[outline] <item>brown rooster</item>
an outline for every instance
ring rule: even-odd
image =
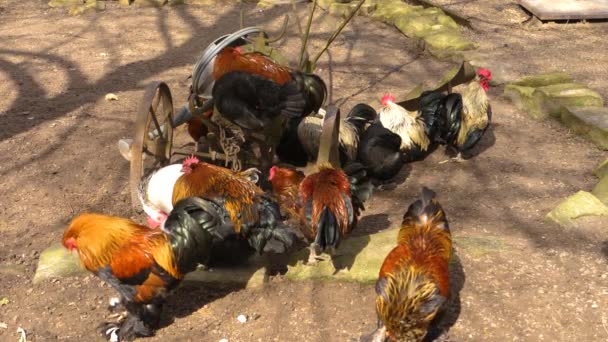
[[[299,191],[300,217],[305,224],[304,234],[312,241],[310,248],[311,250],[308,263],[313,264],[317,262],[319,252],[327,251],[331,256],[339,244],[341,239],[353,229],[362,210],[364,210],[363,203],[369,196],[371,185],[365,169],[360,163],[352,163],[346,166],[344,171],[327,165],[321,165],[318,172],[309,175],[301,182]]]
[[[152,336],[159,322],[163,302],[166,295],[179,284],[185,273],[193,271],[199,262],[203,262],[208,259],[214,237],[209,231],[196,226],[182,226],[178,229],[174,229],[169,235],[157,229],[152,229],[123,218],[94,214],[82,214],[75,218],[64,232],[63,241],[65,248],[78,253],[81,263],[86,269],[99,277],[116,290],[120,296],[120,304],[126,308],[128,315],[124,321],[101,324],[102,335],[111,341],[124,340],[131,340],[139,336]],[[201,223],[214,220],[209,214],[197,217]],[[170,216],[165,223],[169,226],[174,226],[175,218]]]
[[[280,115],[290,118],[297,118],[306,116],[320,108],[327,94],[327,87],[321,78],[313,74],[302,73],[280,65],[265,55],[255,52],[243,54],[240,48],[226,47],[215,58],[213,74],[215,81],[212,93],[214,106],[222,116],[243,128],[252,130],[269,127],[272,119]]]
[[[398,233],[397,246],[388,254],[381,267],[376,285],[376,305],[379,327],[373,335],[373,341],[422,341],[432,320],[443,307],[449,296],[449,276],[448,267],[452,254],[452,245],[450,231],[445,214],[440,204],[434,199],[435,195],[430,189],[423,188],[421,198],[410,205],[404,216],[401,228]]]
[[[294,169],[284,168],[274,166],[270,168],[269,175],[269,180],[272,186],[273,193],[276,195],[278,202],[283,212],[284,212],[291,218],[297,218],[299,214],[298,195],[301,182],[304,180],[305,176],[303,172]]]

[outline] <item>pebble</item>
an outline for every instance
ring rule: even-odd
[[[246,323],[247,321],[247,316],[242,314],[238,316],[237,319],[240,323]]]
[[[218,341],[220,342],[228,342],[228,339],[224,338],[220,340]]]

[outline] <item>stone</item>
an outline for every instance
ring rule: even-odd
[[[507,84],[504,89],[504,94],[518,109],[527,113],[533,118],[538,120],[543,119],[547,116],[545,113],[543,113],[540,107],[539,99],[533,96],[535,89],[531,87],[521,86],[513,84]]]
[[[266,271],[260,259],[254,258],[254,260],[246,265],[238,267],[222,268],[214,268],[211,270],[197,270],[188,274],[184,277],[184,281],[189,282],[197,282],[209,284],[226,284],[243,285],[247,288],[257,288],[263,286],[266,278]]]
[[[75,6],[83,4],[83,0],[52,0],[48,2],[48,6],[53,7],[66,7]]]
[[[600,107],[563,107],[561,111],[561,117],[562,123],[576,133],[581,135],[595,144],[599,148],[603,150],[608,150],[608,108]]]
[[[44,250],[40,255],[37,269],[33,279],[33,283],[36,284],[49,279],[66,277],[81,274],[87,271],[80,266],[80,262],[78,257],[75,253],[71,253],[60,244],[62,243],[56,243]]]
[[[408,37],[414,37],[421,38],[433,33],[434,30],[432,26],[436,24],[436,18],[432,16],[426,15],[420,15],[420,12],[414,12],[413,14],[409,15],[400,16],[394,20],[394,24],[402,33]]]
[[[601,163],[593,170],[593,174],[597,177],[600,178],[604,178],[607,174],[608,176],[608,159],[607,159]]]
[[[161,7],[167,4],[168,4],[168,0],[136,0],[132,1],[132,5],[134,5],[140,7]]]
[[[400,17],[408,15],[423,8],[420,6],[411,6],[399,1],[393,1],[395,2],[383,3],[384,4],[378,3],[375,11],[372,13],[371,18],[381,20],[389,24],[394,24],[395,20]]]
[[[554,222],[564,227],[571,227],[575,226],[574,219],[585,216],[608,216],[608,207],[590,192],[580,191],[575,194],[567,198],[558,204],[551,212],[547,214],[546,219]]]
[[[452,30],[446,30],[428,35],[424,37],[426,47],[430,53],[438,58],[444,58],[448,57],[456,51],[460,51],[474,49],[476,46],[471,42],[465,39],[460,32]]]
[[[561,115],[563,107],[576,107],[595,106],[599,107],[603,106],[603,99],[599,94],[583,85],[574,83],[560,83],[537,88],[533,96],[537,98],[541,104],[543,112],[554,117],[559,118]]]
[[[593,196],[594,195],[601,201],[605,204],[608,205],[608,176],[603,176],[597,184],[592,191]]]
[[[572,78],[568,74],[564,73],[548,73],[544,74],[540,74],[529,76],[517,81],[513,82],[512,84],[520,86],[531,87],[539,87],[563,83],[573,83]]]

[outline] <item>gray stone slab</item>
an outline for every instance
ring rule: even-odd
[[[542,20],[557,20],[580,19],[604,19],[608,18],[608,0],[550,0],[519,0],[519,4],[531,12],[537,17]]]

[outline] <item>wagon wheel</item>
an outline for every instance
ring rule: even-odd
[[[317,158],[317,165],[324,163],[328,163],[335,167],[340,168],[339,147],[340,110],[336,106],[330,105],[327,109],[323,122],[321,135],[319,145],[319,150]]]
[[[169,164],[172,155],[173,133],[173,128],[172,124],[174,112],[171,93],[169,88],[165,82],[155,81],[146,88],[143,98],[138,110],[135,126],[135,134],[131,148],[130,178],[131,196],[132,204],[135,208],[139,208],[138,188],[140,180],[144,173],[151,169],[155,169]]]

